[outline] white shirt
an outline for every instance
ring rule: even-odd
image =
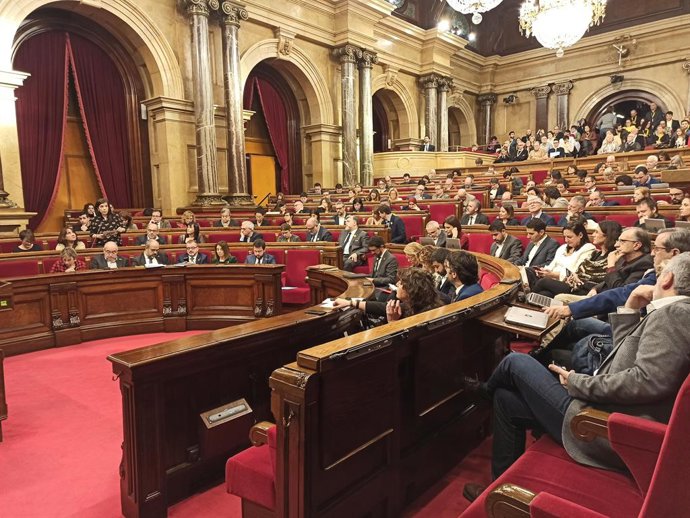
[[[350,253],[351,244],[352,244],[356,230],[349,233],[349,237],[346,237],[346,243],[344,249],[344,255],[348,256]]]
[[[107,264],[108,268],[113,269],[117,269],[118,267],[117,262],[112,262],[108,261]]]
[[[500,245],[499,243],[494,254],[495,257],[500,257],[502,250],[503,247],[505,243],[505,238],[502,243],[501,241]]]
[[[559,280],[563,281],[567,277],[566,269],[571,272],[575,272],[583,261],[590,258],[596,249],[591,243],[586,243],[577,250],[572,252],[570,255],[566,255],[567,245],[563,243],[557,250],[552,262],[543,268],[559,274]]]
[[[145,254],[144,254],[146,258],[146,264],[151,264],[155,265],[159,264],[157,260],[157,256],[152,256],[152,257]]]
[[[538,251],[541,245],[548,236],[545,233],[544,237],[533,246],[529,253],[527,263],[526,261],[526,266],[530,266],[531,263]]]
[[[647,305],[647,314],[652,312],[663,307],[682,300],[688,299],[690,297],[681,295],[665,297],[654,300]]]

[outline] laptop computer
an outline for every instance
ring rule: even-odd
[[[645,227],[648,232],[658,232],[658,231],[666,228],[665,220],[661,219],[650,218],[645,221]]]
[[[690,229],[690,221],[684,221],[676,220],[675,223],[676,228],[683,228]]]
[[[543,330],[547,327],[549,316],[545,313],[516,306],[512,306],[505,312],[504,320],[506,323]]]
[[[446,243],[446,248],[455,249],[461,249],[461,244],[459,239],[455,238],[447,238]]]
[[[420,240],[420,244],[424,246],[434,246],[435,244],[435,242],[433,238],[429,237],[421,237]]]

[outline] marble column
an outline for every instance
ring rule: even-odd
[[[566,82],[554,84],[553,89],[557,96],[557,126],[562,130],[567,129],[570,123],[568,110],[569,108],[569,94],[573,87],[573,83],[570,81],[566,81]]]
[[[425,123],[426,131],[425,135],[421,135],[422,138],[428,136],[431,142],[438,150],[438,140],[437,136],[438,126],[438,99],[437,92],[439,76],[435,73],[421,78],[420,81],[424,87],[425,103]]]
[[[210,5],[214,0],[186,0],[186,10],[191,23],[192,45],[192,73],[194,88],[193,98],[194,104],[196,135],[196,152],[198,187],[197,196],[193,204],[205,206],[225,203],[220,196],[218,185],[216,129],[214,119],[214,108],[209,43],[209,23]]]
[[[445,77],[438,80],[438,144],[437,151],[447,152],[449,147],[448,130],[448,93],[453,84],[453,79],[449,77]]]
[[[481,106],[482,135],[484,141],[480,143],[486,146],[489,142],[492,135],[492,106],[497,102],[497,96],[493,93],[486,93],[478,96],[477,100]]]
[[[229,194],[227,198],[231,205],[253,205],[253,200],[249,194],[245,154],[243,99],[240,68],[240,59],[238,35],[241,20],[248,20],[248,14],[244,7],[225,0],[220,6],[221,10],[222,42],[224,81],[224,92],[226,112],[227,139],[227,169]]]
[[[688,90],[686,104],[687,113],[684,115],[689,116],[690,116],[690,59],[686,59],[686,60],[682,65],[683,70],[687,73],[689,79],[688,82]]]
[[[547,85],[536,87],[531,90],[532,95],[536,98],[536,115],[535,134],[540,128],[548,132],[548,98],[551,91],[551,87]]]
[[[358,60],[359,82],[359,102],[360,108],[359,112],[360,144],[360,182],[364,185],[373,185],[373,153],[374,141],[373,122],[372,77],[372,67],[378,60],[377,54],[362,48],[360,60]]]
[[[341,115],[342,137],[342,153],[343,183],[347,186],[352,186],[359,181],[357,162],[357,137],[356,133],[357,115],[355,100],[355,66],[357,59],[361,57],[361,49],[348,44],[333,50],[333,55],[340,60],[341,72]]]

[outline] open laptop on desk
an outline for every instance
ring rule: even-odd
[[[435,242],[433,238],[429,237],[421,237],[420,240],[420,244],[424,246],[435,246]]]
[[[511,306],[506,312],[504,318],[505,322],[511,324],[519,326],[523,326],[541,330],[546,329],[548,323],[549,317],[546,313],[539,311],[532,310],[517,306]]]
[[[645,221],[645,227],[648,232],[654,233],[666,228],[665,220],[661,219],[651,218]]]
[[[447,238],[446,243],[446,248],[453,249],[461,249],[461,247],[460,240],[456,238]]]

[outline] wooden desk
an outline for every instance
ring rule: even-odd
[[[484,325],[508,333],[513,334],[533,340],[539,341],[561,320],[557,318],[550,318],[545,329],[541,330],[524,326],[515,325],[505,322],[504,318],[509,306],[503,306],[481,316],[479,319]],[[539,310],[534,306],[519,306],[534,310]]]
[[[212,329],[239,324],[280,313],[282,309],[281,282],[282,265],[229,265],[225,266],[196,265],[179,268],[169,267],[156,269],[128,268],[113,270],[93,270],[61,275],[44,275],[12,279],[14,311],[0,311],[0,349],[10,355],[108,337],[144,333],[181,331],[189,329]]]

